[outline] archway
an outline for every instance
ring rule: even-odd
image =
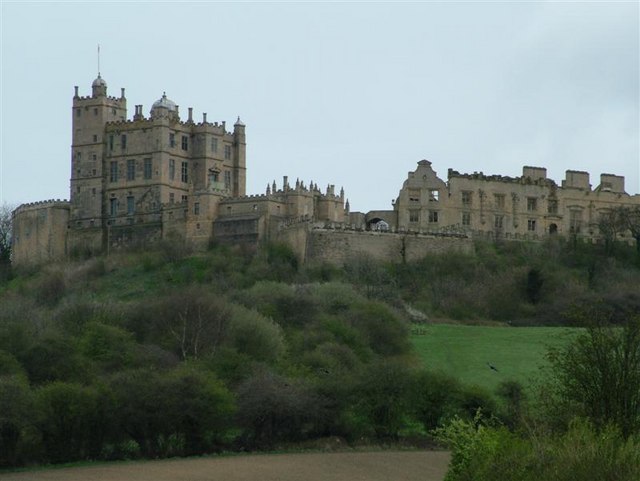
[[[558,230],[558,228],[557,224],[553,223],[549,225],[549,233],[550,235],[554,235],[557,234]]]

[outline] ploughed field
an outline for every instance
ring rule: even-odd
[[[299,454],[245,455],[225,457],[213,457],[151,461],[107,463],[80,467],[58,468],[18,473],[0,474],[2,481],[159,481],[240,481],[248,480],[271,481],[318,481],[322,480],[341,481],[355,481],[359,480],[374,481],[443,481],[449,460],[449,453],[442,451],[381,451],[372,452],[304,453]]]
[[[542,375],[540,367],[546,364],[546,354],[549,347],[560,347],[569,341],[581,329],[575,328],[551,327],[508,327],[430,324],[412,326],[411,339],[415,349],[429,370],[440,371],[455,377],[465,384],[476,384],[493,392],[501,381],[514,380],[527,387],[538,377]]]

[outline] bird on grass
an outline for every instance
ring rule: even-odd
[[[487,363],[488,367],[492,370],[496,372],[499,372],[497,368],[493,365],[491,363]]]

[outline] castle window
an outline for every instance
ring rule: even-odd
[[[200,204],[199,202],[195,202],[194,205],[194,215],[199,215],[200,213]]]
[[[97,160],[97,156],[96,154],[92,154],[92,160],[95,161]]]
[[[144,179],[148,179],[147,180],[152,178],[152,159],[150,158],[145,158],[144,161]]]
[[[224,158],[227,159],[231,159],[231,146],[229,145],[225,145]]]
[[[97,175],[97,171],[96,169],[92,169],[92,175],[95,176]]]
[[[224,177],[225,189],[230,189],[231,187],[231,172],[229,171],[225,171],[224,173]]]
[[[173,204],[175,200],[175,196],[174,193],[170,193],[169,197],[169,201],[172,205]]]
[[[471,213],[469,212],[463,212],[462,215],[462,225],[465,226],[470,226],[471,224]]]
[[[527,200],[527,211],[536,211],[537,209],[537,199],[533,197],[528,197]]]
[[[188,199],[187,195],[182,195],[181,198],[181,202],[183,203],[187,203]]]
[[[77,151],[76,154],[76,160],[80,161],[82,157],[82,153],[79,151]]]
[[[438,223],[438,211],[436,211],[430,210],[428,219],[429,223]]]
[[[94,188],[92,188],[92,195],[95,196],[96,194],[96,189]]]
[[[99,115],[98,114],[98,109],[96,108],[93,109],[94,115],[95,116]]]
[[[218,146],[218,139],[214,137],[211,140],[211,148],[212,152],[217,152]]]
[[[436,189],[430,189],[429,192],[429,200],[432,201],[436,202],[439,201],[439,191]]]
[[[175,135],[174,133],[170,133],[169,136],[169,144],[171,148],[175,147],[176,144],[175,139]]]
[[[408,191],[409,202],[416,203],[420,202],[420,190],[416,189],[412,189]]]
[[[582,211],[578,210],[570,210],[570,233],[574,234],[578,234],[581,230],[582,220]]]
[[[170,180],[174,180],[175,178],[175,161],[174,159],[170,159],[169,162],[169,176]]]
[[[110,182],[117,182],[118,180],[118,165],[117,161],[111,161],[110,164]]]
[[[93,135],[93,142],[97,142],[98,138],[97,135]]]
[[[463,206],[471,206],[472,204],[472,192],[470,191],[464,191],[461,193],[462,197],[462,202]]]
[[[110,201],[110,215],[111,217],[115,217],[117,214],[117,199],[115,198],[111,198]]]
[[[79,117],[81,116],[81,109],[77,108],[79,109],[76,109],[76,116]]]
[[[420,215],[420,211],[418,210],[410,210],[409,213],[409,222],[414,223],[419,222]]]
[[[550,199],[548,202],[548,213],[553,214],[557,214],[558,210],[558,201],[555,199]]]
[[[501,229],[503,228],[504,220],[504,216],[500,215],[496,215],[494,218],[494,228],[497,229]]]
[[[535,232],[536,228],[536,220],[532,219],[529,219],[527,222],[527,230],[531,232]]]
[[[131,159],[130,159],[128,160],[127,161],[127,180],[130,181],[135,180],[135,160]]]
[[[185,183],[189,182],[188,181],[188,163],[186,162],[182,162],[181,169],[181,181]]]
[[[130,215],[134,214],[135,208],[135,201],[134,196],[128,196],[127,199],[127,214]]]
[[[111,135],[109,137],[109,150],[112,151],[114,150],[114,137],[115,136]]]
[[[127,138],[126,134],[122,134],[121,137],[121,149],[126,149],[127,145]]]
[[[116,115],[116,109],[114,108],[112,108],[112,115]]]
[[[184,135],[183,135],[181,139],[181,146],[182,150],[188,150],[188,137]]]
[[[495,207],[498,209],[504,209],[505,205],[505,195],[503,194],[494,194],[494,199]]]

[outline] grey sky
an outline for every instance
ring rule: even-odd
[[[595,187],[602,172],[625,175],[627,193],[640,192],[639,2],[419,3],[218,3],[208,2],[14,3],[1,1],[2,28],[2,123],[1,134],[2,173],[0,201],[15,204],[53,198],[67,198],[70,172],[71,106],[74,84],[86,96],[97,73],[96,46],[101,45],[101,72],[113,96],[125,86],[130,118],[135,104],[143,104],[145,115],[163,91],[180,106],[183,117],[191,106],[197,120],[207,111],[209,121],[234,122],[238,114],[247,125],[248,193],[261,193],[274,178],[280,186],[283,176],[344,187],[353,210],[389,209],[408,173],[422,157],[431,160],[440,177],[446,180],[447,169],[517,176],[524,164],[547,167],[549,176],[560,183],[566,169],[587,170]]]

